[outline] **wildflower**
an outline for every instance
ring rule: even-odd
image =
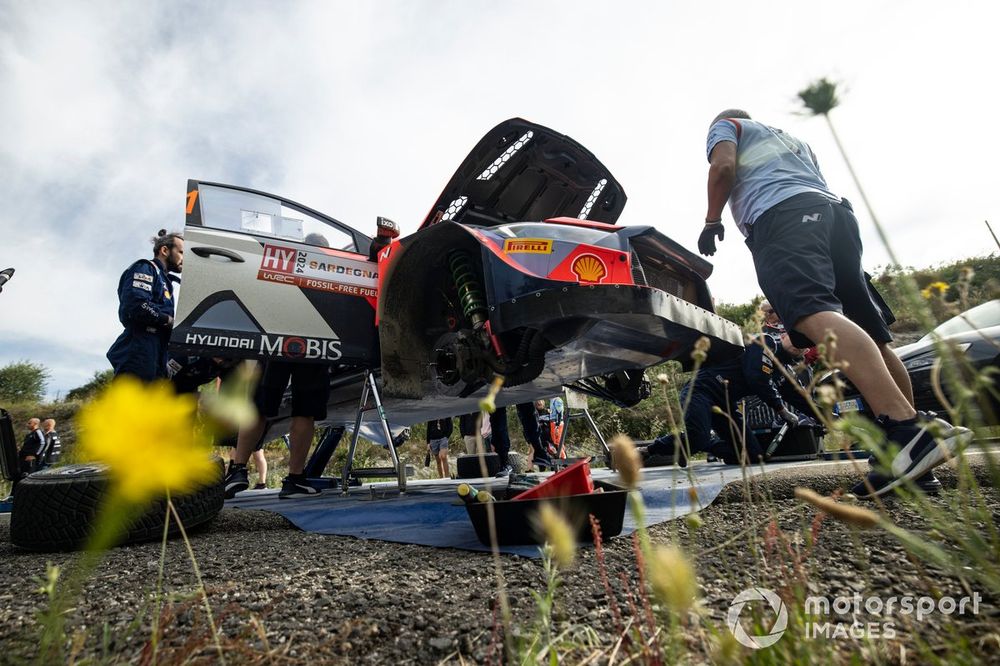
[[[691,353],[691,357],[696,363],[701,364],[707,359],[707,352],[709,351],[711,344],[710,339],[702,335],[695,343],[693,351]]]
[[[258,415],[256,409],[249,397],[254,387],[259,373],[251,363],[242,363],[228,380],[223,382],[218,392],[202,392],[201,403],[203,413],[216,420],[227,429],[236,430],[250,426],[257,422]]]
[[[612,459],[620,477],[629,489],[636,489],[639,480],[641,464],[640,456],[631,438],[620,434],[612,439],[611,445]]]
[[[826,407],[832,407],[837,401],[837,394],[834,387],[827,385],[821,385],[815,389],[818,403]]]
[[[195,428],[196,398],[186,395],[176,395],[168,382],[159,382],[147,385],[134,378],[120,376],[98,398],[81,409],[78,415],[80,458],[86,461],[99,461],[107,465],[117,492],[127,501],[142,502],[161,496],[167,491],[183,493],[211,480],[218,472],[218,468],[208,455],[210,445],[206,436]]]
[[[496,411],[496,406],[495,399],[504,383],[504,377],[499,375],[495,375],[489,387],[486,397],[479,401],[479,410],[491,414]]]
[[[576,550],[573,530],[562,514],[554,508],[549,502],[541,504],[537,517],[539,529],[552,549],[552,556],[558,567],[564,570],[568,569],[573,565]]]
[[[697,595],[697,581],[693,566],[682,550],[674,546],[658,546],[653,551],[647,565],[649,581],[655,596],[677,614],[684,614],[692,607]]]
[[[921,290],[921,294],[924,298],[929,300],[937,296],[943,296],[947,291],[949,287],[948,283],[940,281],[936,281],[931,283],[925,288]]]
[[[697,489],[695,486],[690,486],[687,492],[689,501],[693,504],[697,504],[699,501],[699,497]]]
[[[661,373],[656,376],[656,381],[662,385],[666,386],[670,384],[670,380],[667,374]]]
[[[796,498],[813,506],[843,522],[865,529],[876,526],[880,522],[879,515],[863,507],[847,505],[836,501],[829,497],[824,497],[809,489],[797,487],[794,492]]]

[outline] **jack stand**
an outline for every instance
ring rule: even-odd
[[[349,488],[352,472],[357,476],[388,476],[395,475],[397,479],[397,484],[400,494],[405,494],[407,481],[405,465],[400,461],[385,414],[375,376],[371,371],[366,370],[363,388],[346,461],[341,479],[342,494],[349,495]],[[389,468],[360,469],[353,470],[353,462],[364,413],[376,409],[393,466]],[[370,408],[367,403],[370,396],[374,404]]]

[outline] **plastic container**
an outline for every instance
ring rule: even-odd
[[[542,503],[551,503],[571,522],[577,543],[592,543],[592,533],[588,516],[592,514],[600,523],[603,539],[619,535],[622,531],[628,492],[625,488],[603,481],[597,481],[593,484],[602,491],[583,494],[516,501],[509,498],[507,489],[495,491],[496,501],[487,503],[464,504],[479,540],[485,546],[491,545],[489,517],[488,511],[492,509],[496,526],[497,544],[502,545],[526,545],[543,543],[545,539],[536,532],[536,515]]]
[[[511,501],[521,501],[586,494],[594,492],[594,483],[591,477],[589,465],[590,457],[581,460],[552,475],[534,487],[513,497]]]

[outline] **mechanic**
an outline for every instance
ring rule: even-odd
[[[845,373],[871,407],[892,448],[898,448],[889,469],[875,469],[851,491],[860,498],[884,494],[908,480],[920,479],[971,437],[971,432],[914,409],[911,384],[903,364],[889,348],[891,314],[861,268],[862,245],[858,225],[850,203],[834,194],[827,185],[811,147],[787,133],[753,120],[744,110],[732,109],[721,112],[709,127],[706,152],[710,166],[707,181],[707,213],[697,246],[703,255],[715,255],[716,241],[724,238],[722,212],[726,202],[751,252],[760,288],[790,330],[790,341],[800,349],[820,342],[829,334],[836,335],[839,358],[848,363]],[[926,426],[935,420],[942,437],[940,447]]]
[[[18,454],[20,469],[24,476],[40,469],[45,450],[45,436],[40,427],[40,419],[32,417],[26,423],[28,430]]]
[[[57,432],[55,429],[56,421],[49,417],[42,422],[42,429],[45,440],[45,448],[44,455],[41,459],[41,467],[47,467],[56,464],[60,461],[62,453],[61,441]]]
[[[537,413],[534,402],[525,402],[516,405],[516,409],[525,439],[531,447],[533,452],[532,464],[541,467],[551,467],[553,463],[542,446]],[[497,477],[509,477],[513,472],[513,468],[509,461],[509,453],[511,445],[507,421],[507,407],[499,407],[490,416],[490,421],[492,432],[492,447],[497,454],[500,467]]]
[[[241,430],[238,436],[236,450],[230,463],[225,480],[225,495],[227,499],[249,487],[247,464],[252,453],[264,437],[268,419],[277,416],[286,388],[291,384],[291,422],[289,436],[290,453],[288,474],[283,481],[278,499],[286,499],[318,496],[321,492],[310,485],[304,473],[307,456],[314,437],[315,421],[325,419],[330,389],[329,365],[272,360],[267,362],[254,396],[254,403],[258,412],[258,421],[252,426]]]
[[[166,377],[166,351],[173,322],[174,302],[172,280],[180,281],[168,273],[181,273],[183,261],[183,237],[177,233],[168,233],[162,228],[153,240],[153,259],[140,259],[127,268],[120,278],[118,287],[119,305],[118,316],[125,329],[106,354],[113,367],[115,376],[126,374],[136,376],[144,382]]]
[[[754,339],[739,357],[723,362],[703,366],[681,391],[680,404],[687,405],[684,420],[689,450],[679,445],[672,434],[662,435],[640,452],[646,457],[654,455],[676,456],[677,464],[684,467],[690,454],[708,451],[728,464],[740,464],[741,458],[740,433],[745,433],[746,453],[749,464],[760,463],[764,452],[752,431],[744,422],[744,416],[737,408],[739,401],[747,396],[756,395],[792,428],[800,424],[800,418],[784,404],[783,399],[807,414],[812,408],[795,386],[788,383],[784,374],[774,363],[785,364],[793,360],[782,352],[778,337],[764,334]],[[731,412],[735,425],[728,419]],[[715,413],[716,406],[722,413]]]

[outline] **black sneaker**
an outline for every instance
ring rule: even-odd
[[[953,425],[941,417],[934,411],[921,411],[917,410],[918,420],[930,423],[935,435],[942,438],[955,437],[955,436],[972,438],[972,431],[968,428]]]
[[[501,469],[495,476],[495,478],[505,478],[510,476],[513,472],[513,467],[509,464]]]
[[[316,497],[320,495],[321,491],[311,486],[304,476],[295,477],[287,476],[283,481],[281,489],[278,495],[279,499],[286,499],[308,497]]]
[[[537,456],[532,459],[532,465],[541,468],[553,468],[553,462],[551,458],[547,457],[537,457]]]
[[[246,465],[235,464],[231,460],[225,480],[225,499],[232,499],[237,493],[245,490],[249,487],[248,474]]]
[[[258,483],[254,485],[252,489],[255,490],[259,490],[266,489],[267,487],[266,483],[258,482]]]
[[[640,449],[640,453],[644,466],[657,461],[655,459],[660,457],[671,458],[680,467],[686,467],[688,461],[682,445],[678,446],[678,439],[671,434],[667,434],[657,438],[648,446],[644,450]],[[658,463],[661,465],[665,463]]]
[[[972,432],[968,429],[951,426],[948,422],[936,417],[919,423],[917,418],[906,421],[894,421],[882,416],[876,422],[885,430],[888,441],[897,445],[900,450],[893,459],[888,472],[875,470],[869,473],[868,480],[875,492],[871,494],[863,481],[851,490],[857,497],[864,498],[883,495],[910,479],[916,481],[936,466],[944,462],[971,440]],[[932,429],[938,433],[939,439],[935,439]]]
[[[864,481],[855,485],[850,492],[859,498],[864,499],[882,495],[886,486],[897,480],[893,477],[873,471],[868,474],[867,478],[875,492],[874,496],[870,494]],[[915,478],[913,482],[917,489],[928,495],[938,495],[943,486],[931,470],[919,477]]]

